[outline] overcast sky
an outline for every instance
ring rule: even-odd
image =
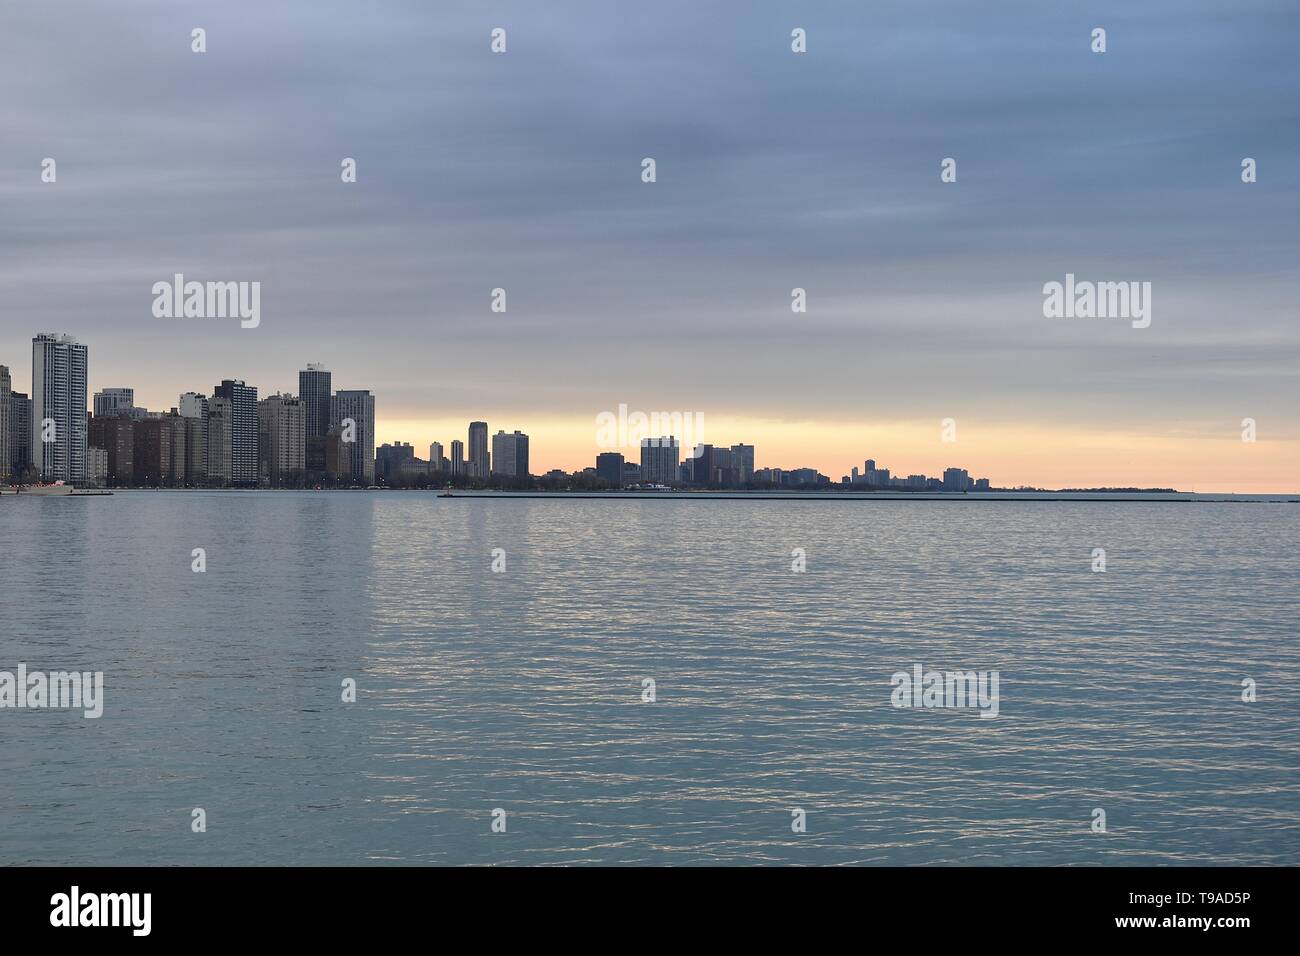
[[[92,389],[130,385],[151,409],[234,376],[269,392],[296,389],[296,370],[309,360],[327,364],[337,386],[376,392],[380,440],[451,441],[471,417],[534,434],[533,469],[590,465],[594,415],[618,407],[701,412],[724,429],[709,440],[758,444],[758,465],[816,465],[836,479],[869,454],[905,473],[949,462],[1012,484],[1074,474],[1100,482],[1149,479],[1186,487],[1297,488],[1300,457],[1300,4],[1277,2],[800,2],[235,2],[8,0],[0,9],[0,355],[21,391],[30,383],[30,337],[38,331],[67,331],[90,345]],[[262,324],[153,317],[151,285],[179,271],[189,279],[261,281]],[[1044,319],[1042,285],[1065,277],[1153,283],[1151,328],[1116,319]],[[959,449],[934,447],[943,416],[959,420]],[[1240,420],[1257,419],[1261,447],[1242,448]],[[791,313],[790,289],[807,289],[808,314]],[[508,313],[488,311],[493,287],[507,289]],[[358,183],[340,182],[342,158],[357,159]],[[1241,183],[1242,158],[1258,160],[1258,183]],[[792,28],[807,29],[807,54],[790,52]],[[508,53],[490,52],[492,28],[507,30]],[[939,182],[943,158],[957,159],[957,183]],[[658,182],[641,183],[641,158],[656,159]],[[208,53],[191,53],[192,28],[206,29]],[[1107,53],[1090,51],[1092,28],[1107,29]],[[41,183],[42,158],[57,160],[57,183]],[[1051,462],[1032,456],[1047,435],[1057,443]]]

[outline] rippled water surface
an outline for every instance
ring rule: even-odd
[[[0,669],[103,670],[105,716],[50,710],[0,710],[0,863],[283,864],[447,863],[1300,864],[1300,504],[1206,503],[441,499],[428,494],[133,492],[102,498],[0,499]],[[1000,713],[892,708],[890,676],[913,666],[1000,671]],[[790,831],[794,807],[807,810],[807,834]],[[1090,832],[1093,808],[1105,809],[1108,833]],[[193,808],[205,808],[207,833],[191,833]],[[358,682],[357,703],[340,701],[342,680]],[[191,571],[191,550],[206,549],[207,573]],[[491,832],[493,808],[506,809],[507,833]],[[1095,547],[1107,549],[1107,572],[1091,572]],[[793,549],[806,550],[807,573],[791,572]],[[1241,701],[1245,677],[1258,681],[1258,701]],[[642,703],[642,679],[656,681],[657,701]],[[505,549],[505,573],[491,571],[494,548]]]

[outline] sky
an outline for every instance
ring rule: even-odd
[[[166,410],[181,393],[240,377],[267,393],[297,390],[297,369],[324,362],[338,387],[375,392],[378,441],[464,441],[469,420],[530,434],[532,471],[592,465],[600,413],[628,409],[703,415],[705,442],[755,444],[757,467],[815,467],[836,480],[869,457],[900,475],[963,467],[999,486],[1155,486],[1206,491],[1300,490],[1300,56],[1300,6],[1293,1],[1009,2],[445,2],[12,0],[0,7],[0,350],[20,392],[30,385],[30,338],[41,330],[71,333],[90,347],[90,388],[135,387],[138,405]],[[152,285],[178,273],[191,280],[261,282],[261,324],[244,330],[235,319],[155,318]],[[1151,320],[1044,317],[1043,286],[1070,273],[1082,280],[1151,282]],[[341,182],[343,158],[357,160],[357,183]],[[807,312],[791,311],[791,289],[806,289]],[[791,51],[792,29],[806,30],[807,53]],[[1257,161],[1257,182],[1241,182],[1244,157]],[[506,289],[506,312],[491,312],[492,289]],[[207,52],[191,52],[193,28],[205,29]],[[506,53],[491,51],[492,29],[506,30]],[[941,182],[943,159],[956,159],[956,182]],[[56,182],[41,181],[44,158],[56,159]],[[656,182],[642,182],[643,158],[656,160]],[[1095,27],[1106,29],[1106,52],[1091,51]],[[1255,420],[1256,442],[1241,441],[1244,418]]]

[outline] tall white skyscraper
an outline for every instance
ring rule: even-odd
[[[88,350],[70,335],[42,333],[32,339],[32,443],[33,463],[43,480],[76,483],[85,481],[85,461],[87,442],[87,396]]]

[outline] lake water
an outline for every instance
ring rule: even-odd
[[[104,671],[104,716],[91,720],[71,710],[0,709],[0,863],[155,864],[707,864],[1300,864],[1300,505],[1283,503],[806,501],[439,498],[427,493],[134,492],[100,498],[0,500],[0,669]],[[1000,711],[892,707],[891,675],[919,664],[940,670],[998,670]],[[193,808],[205,810],[207,832],[191,832]],[[792,833],[792,809],[806,811],[806,833]],[[357,702],[341,701],[344,679],[356,679]],[[1244,678],[1257,681],[1257,701],[1242,702]],[[192,571],[192,549],[206,550],[206,572]],[[1093,572],[1093,549],[1106,549],[1106,572]],[[505,810],[506,833],[492,832],[493,809]],[[1106,833],[1092,832],[1095,807],[1106,811]],[[792,571],[794,549],[805,551],[806,572]],[[642,702],[643,680],[654,680],[655,702]],[[493,572],[493,549],[504,549],[505,571]]]

